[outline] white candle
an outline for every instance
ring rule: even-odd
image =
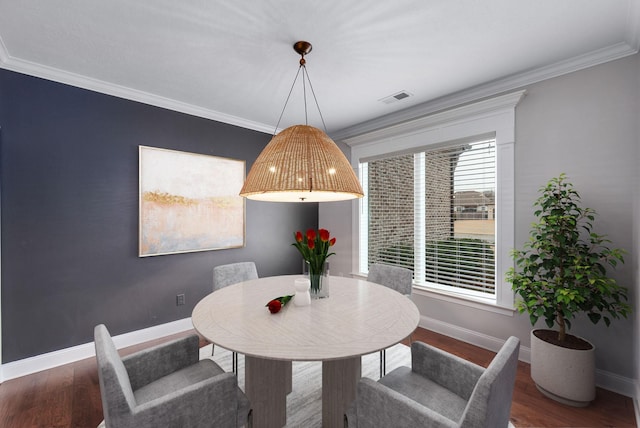
[[[310,285],[310,280],[307,278],[296,278],[294,284],[296,292],[294,297],[293,301],[296,306],[305,306],[310,305],[311,301],[310,292],[309,293]]]

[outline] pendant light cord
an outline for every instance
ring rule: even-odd
[[[303,92],[303,97],[305,116],[305,125],[308,125],[308,115],[307,102],[306,91],[305,76],[306,74],[308,79],[308,75],[306,69],[306,67],[302,62],[300,68],[302,68],[303,74],[302,78]]]
[[[301,54],[300,65],[297,72],[289,92],[275,128],[273,134],[275,136],[289,100],[301,71],[302,70],[303,97],[305,116],[305,125],[308,125],[308,115],[305,77],[309,84],[314,101],[322,122],[325,134],[327,130],[326,124],[318,103],[306,66],[306,62],[304,58],[304,54]]]
[[[328,134],[326,125],[315,94],[315,93],[307,70],[305,66],[304,71],[306,75],[313,97],[323,125],[325,133],[327,133]],[[306,110],[306,97],[305,99],[305,112]]]
[[[289,100],[293,90],[296,82],[300,73],[300,69],[304,66],[301,64],[297,72],[292,85],[289,92],[284,105],[277,123],[274,130],[273,135],[274,136],[276,135],[278,128],[284,113]],[[305,110],[306,108],[306,100],[305,102]]]

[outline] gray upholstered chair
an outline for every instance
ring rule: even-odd
[[[197,335],[192,335],[150,348],[121,358],[106,327],[102,324],[95,327],[94,336],[100,388],[106,428],[184,427],[239,427],[251,424],[250,402],[237,385],[237,379],[232,373],[226,373],[211,359],[199,360],[199,339]]]
[[[394,370],[377,382],[364,377],[358,383],[356,399],[349,408],[345,417],[345,427],[363,428],[388,426],[399,427],[425,427],[506,428],[508,425],[516,374],[520,342],[516,337],[510,337],[486,369],[470,362],[420,342],[412,343],[412,367],[401,367]]]
[[[402,267],[380,264],[372,264],[369,269],[367,280],[368,281],[380,284],[395,290],[404,295],[411,296],[413,283],[413,272],[410,270]],[[380,377],[384,376],[386,369],[386,354],[385,350],[380,350]]]
[[[213,268],[213,292],[227,286],[241,282],[258,278],[257,270],[254,262],[239,262],[230,264],[220,265]]]
[[[233,284],[258,278],[257,270],[254,262],[239,262],[230,264],[220,265],[213,268],[213,291],[215,291]],[[238,366],[238,360],[237,353],[233,352],[232,355],[232,370],[237,376]],[[212,356],[214,351],[214,346],[212,346]]]

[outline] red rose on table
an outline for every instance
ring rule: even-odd
[[[303,236],[301,232],[299,230],[297,233],[296,231],[295,238],[297,242],[302,242],[303,240]]]
[[[278,297],[268,302],[265,306],[268,307],[269,311],[273,314],[278,313],[281,309],[283,307],[289,302],[294,295],[287,295],[279,297]]]
[[[322,242],[328,242],[330,238],[330,233],[328,230],[324,229],[319,229],[319,233],[320,239]]]
[[[274,299],[267,304],[267,306],[269,310],[272,314],[279,312],[282,307],[282,305],[280,301],[276,299]]]

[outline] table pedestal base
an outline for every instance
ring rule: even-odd
[[[292,391],[292,361],[271,360],[245,356],[245,392],[251,403],[253,411],[253,428],[280,428],[286,425],[287,418],[286,411],[287,394]],[[356,357],[322,362],[322,428],[340,428],[344,426],[344,415],[349,405],[355,400],[358,381],[361,377],[361,356]]]
[[[245,393],[251,402],[254,428],[280,428],[286,425],[286,396],[292,389],[292,362],[266,359],[245,356]]]
[[[337,360],[323,361],[322,366],[322,428],[344,427],[344,415],[349,405],[355,400],[356,396],[357,383],[361,377],[361,356]]]

